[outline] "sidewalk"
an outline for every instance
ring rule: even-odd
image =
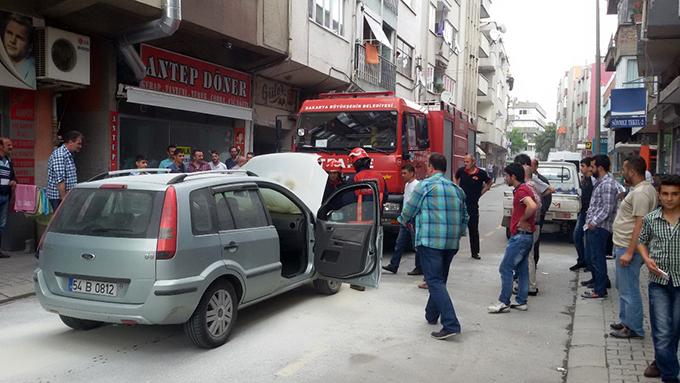
[[[13,252],[5,252],[12,256],[9,258],[0,258],[0,303],[2,303],[34,294],[33,281],[33,272],[37,265],[37,261],[33,253]]]
[[[660,382],[659,378],[646,378],[643,374],[645,369],[654,359],[654,354],[649,319],[647,287],[648,281],[648,269],[643,265],[641,270],[640,281],[642,298],[644,306],[644,321],[645,339],[618,339],[610,336],[609,324],[618,322],[618,292],[614,285],[608,291],[608,298],[601,300],[590,300],[581,298],[581,293],[588,290],[579,283],[590,278],[590,273],[578,272],[573,326],[571,342],[568,353],[568,368],[567,383],[604,382],[619,383],[642,382]],[[613,285],[615,282],[615,267],[614,260],[608,260],[608,274]]]

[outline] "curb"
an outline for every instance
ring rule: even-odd
[[[18,295],[5,298],[0,298],[0,305],[8,303],[17,300],[29,297],[35,295],[35,292],[32,292],[28,293],[20,294]]]
[[[605,306],[602,299],[592,300],[581,299],[580,294],[587,289],[580,285],[581,277],[586,273],[579,271],[576,281],[576,295],[572,326],[572,331],[567,358],[567,368],[566,383],[597,383],[609,381],[609,372],[606,355],[605,323]]]

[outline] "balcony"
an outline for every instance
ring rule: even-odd
[[[612,36],[610,40],[606,55],[605,57],[606,71],[611,72],[616,71],[616,39]]]
[[[487,79],[483,75],[479,74],[478,75],[478,82],[477,95],[480,96],[488,96],[489,94],[489,83]]]
[[[484,34],[480,34],[480,38],[479,55],[480,58],[487,58],[489,57],[490,49],[490,44],[485,35]]]
[[[379,56],[379,64],[370,64],[366,62],[365,46],[358,44],[356,46],[356,62],[355,68],[357,78],[377,88],[378,88],[390,91],[394,91],[396,87],[396,65],[384,57]]]
[[[486,19],[492,17],[490,16],[491,0],[481,0],[480,9],[480,19]]]
[[[452,46],[447,42],[445,40],[443,36],[437,36],[435,42],[436,56],[436,60],[441,63],[440,65],[447,68],[451,56],[454,52]]]
[[[496,68],[500,66],[499,60],[497,54],[491,53],[489,57],[481,58],[479,60],[479,71],[484,73],[495,72]]]
[[[679,1],[649,1],[647,5],[646,25],[644,26],[647,32],[646,37],[651,40],[656,39],[680,39],[680,32]]]

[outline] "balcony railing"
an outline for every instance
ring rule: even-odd
[[[394,91],[396,87],[396,65],[380,55],[378,64],[370,64],[366,62],[365,46],[358,44],[356,46],[356,72],[358,78],[370,84],[387,90]]]

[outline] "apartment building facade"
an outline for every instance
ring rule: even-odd
[[[509,93],[512,89],[514,80],[510,73],[510,62],[503,41],[503,35],[506,31],[504,26],[496,22],[485,22],[481,24],[480,45],[480,57],[478,69],[480,78],[484,80],[478,89],[477,108],[478,119],[477,123],[480,145],[486,155],[486,163],[500,165],[504,163],[508,152],[508,144],[506,132],[508,123]]]
[[[508,109],[508,133],[516,129],[521,132],[527,145],[526,152],[536,153],[536,137],[545,131],[546,123],[546,113],[542,106],[536,102],[511,100]]]

